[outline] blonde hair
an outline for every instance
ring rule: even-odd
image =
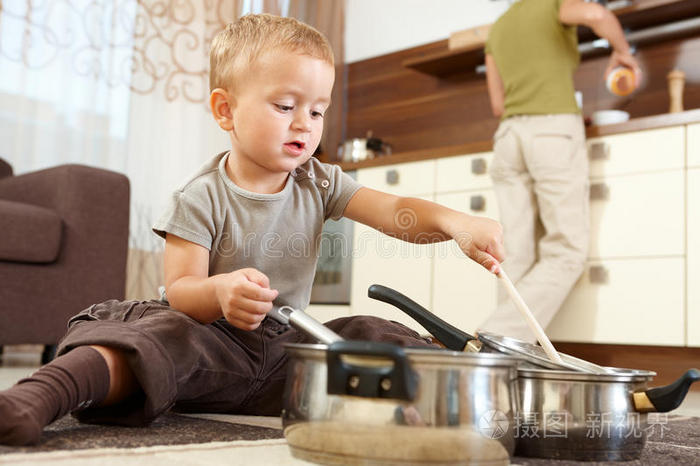
[[[291,51],[309,55],[327,62],[333,66],[334,62],[332,49],[326,38],[316,29],[293,18],[275,16],[268,14],[255,14],[241,17],[216,35],[212,42],[210,52],[210,91],[218,88],[231,89],[238,75],[249,67],[264,52],[278,47]]]

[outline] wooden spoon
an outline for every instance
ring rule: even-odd
[[[513,301],[516,307],[521,313],[540,344],[551,361],[558,363],[564,363],[541,326],[511,281],[506,274],[502,267],[497,275],[503,282],[510,297]]]

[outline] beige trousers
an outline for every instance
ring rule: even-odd
[[[584,129],[581,116],[573,114],[533,115],[511,117],[501,123],[494,137],[494,158],[490,171],[503,225],[506,256],[503,267],[543,328],[549,324],[583,270],[589,243],[589,197],[588,164]],[[531,342],[536,340],[526,322],[507,296],[503,285],[499,283],[498,307],[478,329]]]

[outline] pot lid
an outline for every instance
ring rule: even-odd
[[[550,360],[541,346],[515,339],[487,332],[479,332],[478,339],[495,350],[510,355],[517,356],[534,365],[548,369],[563,370],[570,370],[592,374],[607,374],[614,373],[614,369],[602,366],[559,352],[563,363],[557,363]]]

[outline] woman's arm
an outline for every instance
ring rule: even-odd
[[[491,54],[487,54],[485,57],[487,81],[487,86],[492,112],[495,117],[502,117],[504,110],[504,86],[495,62]]]
[[[599,4],[580,0],[564,0],[560,7],[559,14],[559,20],[563,23],[569,25],[584,25],[592,29],[596,35],[607,40],[613,50],[605,73],[606,77],[612,69],[618,66],[624,66],[633,70],[635,74],[637,87],[641,82],[642,73],[637,61],[630,52],[630,48],[620,24],[616,16],[606,8]]]

